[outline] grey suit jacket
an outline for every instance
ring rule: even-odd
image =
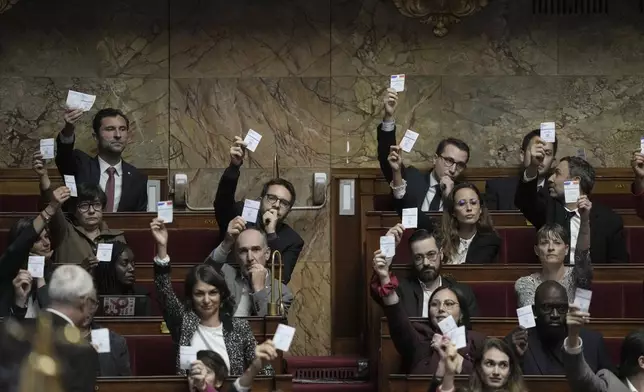
[[[610,371],[606,369],[602,369],[595,374],[590,368],[581,352],[576,354],[569,353],[563,348],[563,359],[566,376],[572,392],[630,392],[628,386],[614,374]]]
[[[279,282],[271,277],[270,272],[267,280],[270,282],[265,289],[257,292],[253,292],[248,280],[244,277],[240,270],[225,262],[229,253],[225,251],[220,244],[209,256],[204,262],[210,264],[222,274],[230,291],[234,295],[235,301],[235,310],[233,314],[237,312],[245,288],[247,288],[252,305],[250,309],[243,312],[251,316],[266,316],[268,313],[268,302],[277,302],[279,297],[278,284],[282,285],[282,300],[286,316],[293,300],[293,296],[291,290],[284,284]],[[273,294],[273,301],[271,301],[271,287],[275,287]]]

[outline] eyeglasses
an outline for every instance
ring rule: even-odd
[[[439,308],[439,309],[444,306],[446,310],[447,309],[450,310],[460,305],[459,304],[459,303],[452,300],[446,300],[441,303],[439,300],[435,300],[430,303],[430,307],[435,308]]]
[[[471,206],[475,206],[479,204],[479,200],[475,199],[466,200],[464,199],[460,199],[462,200],[458,200],[456,204],[460,207],[464,207],[466,204],[470,204]]]
[[[542,312],[547,314],[551,313],[556,309],[558,313],[562,314],[563,313],[567,313],[568,311],[569,306],[566,304],[543,304],[539,307],[541,307]]]
[[[457,162],[451,158],[450,157],[440,156],[443,161],[444,161],[444,165],[448,168],[450,168],[456,165],[456,169],[460,171],[465,170],[467,165],[466,163],[462,162]]]
[[[439,252],[435,251],[431,251],[426,254],[415,254],[414,257],[414,263],[416,264],[420,264],[424,263],[425,260],[432,262],[437,260]]]
[[[282,208],[289,209],[291,206],[291,201],[286,200],[278,197],[278,196],[271,194],[266,194],[265,197],[268,202],[272,205],[279,203]]]
[[[92,297],[87,297],[87,301],[89,302],[89,306],[92,311],[96,310],[98,307],[98,301],[96,298]]]
[[[89,202],[80,203],[77,207],[80,212],[84,213],[89,211],[90,207],[91,206],[93,210],[98,212],[102,211],[103,207],[101,202],[95,201],[97,202],[87,203]]]

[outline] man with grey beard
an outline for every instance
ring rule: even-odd
[[[431,231],[424,229],[418,229],[410,237],[408,241],[411,255],[412,272],[409,277],[398,277],[399,284],[396,290],[408,317],[428,317],[429,305],[429,300],[433,291],[440,287],[445,286],[460,293],[465,300],[470,317],[478,316],[478,309],[475,295],[469,286],[458,282],[451,277],[439,275],[443,256],[440,246],[442,240],[438,231]],[[404,227],[399,224],[390,229],[386,235],[395,237],[396,247],[400,242],[404,232]],[[380,297],[372,291],[372,296],[377,302],[381,302]]]

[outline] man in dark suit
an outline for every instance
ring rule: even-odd
[[[257,217],[257,223],[247,223],[247,226],[257,226],[266,233],[270,250],[281,252],[283,265],[282,280],[284,284],[288,284],[297,261],[304,245],[304,241],[296,231],[287,224],[285,220],[295,203],[296,197],[295,188],[289,181],[279,178],[274,178],[264,184],[261,194],[260,208]],[[230,165],[225,170],[220,180],[214,202],[215,215],[219,226],[221,242],[225,239],[229,223],[238,216],[242,216],[244,201],[235,202],[235,195],[241,167],[245,154],[246,146],[241,138],[236,137],[233,145],[230,150],[231,160]],[[228,262],[235,264],[233,255],[229,254]]]
[[[92,158],[84,152],[74,148],[75,136],[75,123],[83,113],[81,110],[67,110],[65,114],[65,126],[56,139],[57,148],[55,161],[61,175],[71,175],[75,176],[77,184],[84,183],[98,184],[104,190],[108,201],[104,212],[147,211],[148,198],[147,187],[148,177],[133,166],[123,161],[121,156],[129,137],[129,120],[120,110],[108,108],[100,110],[95,116],[92,124],[98,148],[98,155]]]
[[[520,181],[523,169],[520,174],[512,177],[498,178],[490,179],[486,181],[485,197],[487,206],[489,210],[514,210],[518,209],[515,205],[514,200],[517,187]],[[549,194],[546,182],[556,155],[558,144],[557,140],[553,143],[545,143],[544,150],[545,155],[538,170],[538,180],[537,191],[541,192],[545,195]],[[533,142],[539,138],[541,130],[537,129],[530,132],[524,136],[520,152],[520,158],[526,167],[529,163],[525,162],[526,157],[526,153]]]
[[[394,196],[396,208],[400,214],[400,205],[396,201],[401,199],[406,195],[409,200],[422,211],[442,211],[443,200],[451,191],[456,180],[466,168],[469,157],[469,146],[461,140],[453,138],[449,138],[441,140],[432,159],[433,168],[430,172],[424,173],[413,167],[404,167],[402,160],[402,151],[396,137],[396,127],[393,116],[398,100],[398,96],[394,89],[388,89],[384,101],[385,114],[382,122],[377,129],[378,149],[378,157],[382,173],[390,184]]]
[[[41,334],[49,332],[43,327],[44,323],[51,323],[54,343],[53,354],[58,366],[62,389],[66,392],[90,392],[94,391],[98,369],[98,355],[95,349],[83,341],[76,326],[81,325],[96,307],[96,293],[91,275],[79,266],[73,265],[63,265],[55,270],[49,283],[50,308],[44,309],[38,319],[27,319],[20,325],[13,318],[3,324],[0,334],[0,369],[10,369],[17,370],[27,356],[37,350],[43,349],[38,345],[47,339]],[[0,390],[14,390],[17,384],[26,382],[20,378],[20,372],[12,372],[0,371]],[[35,353],[42,354],[40,350]],[[31,380],[35,375],[30,375]]]
[[[399,283],[396,291],[408,317],[428,317],[429,311],[429,300],[433,291],[440,287],[446,286],[459,292],[466,302],[462,307],[467,310],[469,317],[474,317],[478,315],[478,310],[476,298],[472,290],[468,285],[460,283],[450,276],[440,275],[440,270],[443,257],[440,247],[442,242],[438,231],[419,229],[408,239],[413,267],[411,276],[398,279]],[[386,235],[395,237],[397,247],[402,239],[404,229],[400,223],[389,230]],[[372,298],[381,304],[381,298],[372,290]]]
[[[566,317],[569,307],[568,297],[565,288],[556,281],[550,280],[543,283],[536,289],[533,309],[536,319],[536,327],[528,329],[519,328],[505,338],[506,342],[513,348],[521,362],[524,375],[565,375],[562,347],[567,336]],[[584,342],[583,355],[594,373],[601,369],[613,369],[609,354],[605,345],[604,339],[601,333],[586,329],[581,329],[580,334]]]
[[[515,203],[527,220],[531,222],[537,230],[546,223],[559,223],[570,235],[570,251],[565,261],[567,264],[571,259],[569,255],[574,253],[576,247],[580,224],[580,216],[577,210],[577,203],[565,203],[564,190],[564,181],[579,180],[580,195],[590,196],[595,180],[595,171],[589,163],[579,157],[563,157],[548,180],[549,197],[536,191],[538,180],[538,170],[545,156],[545,144],[539,139],[532,144],[527,153],[530,157],[525,161],[529,163],[517,188]],[[593,206],[590,217],[591,237],[591,246],[590,255],[593,263],[625,263],[629,260],[624,233],[623,222],[620,216],[609,208],[593,201]]]

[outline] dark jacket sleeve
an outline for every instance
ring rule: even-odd
[[[384,305],[383,309],[387,320],[390,331],[390,335],[396,349],[409,367],[417,360],[418,350],[420,339],[419,334],[413,326],[404,310],[402,303],[400,301],[393,305]]]
[[[397,145],[396,138],[396,128],[390,132],[386,132],[382,130],[382,123],[377,128],[377,143],[378,159],[380,166],[382,172],[388,183],[392,181],[393,177],[392,170],[387,158],[389,154],[390,148],[393,145]]]
[[[130,357],[128,349],[127,343],[124,337],[115,333],[110,330],[111,350],[110,356],[111,354],[115,365],[116,373],[115,375],[108,375],[110,376],[119,377],[128,376],[132,375],[130,364]]]
[[[66,144],[60,141],[60,133],[56,139],[56,151],[55,162],[61,176],[66,175],[77,175],[77,170],[84,162],[89,160],[89,156],[81,151],[74,149],[74,143]]]
[[[623,221],[620,216],[611,211],[611,230],[607,233],[606,244],[607,249],[606,262],[613,263],[629,263],[629,254],[627,250]],[[592,244],[591,249],[592,251]]]
[[[528,182],[524,182],[523,179],[524,174],[522,173],[517,186],[517,190],[515,196],[515,204],[527,220],[531,222],[534,227],[538,229],[546,223],[548,208],[549,196],[537,191],[538,177],[533,180]]]
[[[497,262],[499,250],[501,246],[501,239],[495,232],[478,235],[475,240],[477,243],[475,247],[470,246],[470,248],[466,256],[466,263],[475,264],[487,264]]]
[[[0,282],[11,282],[26,262],[31,248],[34,243],[38,238],[40,234],[34,228],[32,223],[20,232],[16,239],[7,247],[5,251],[0,257]]]
[[[225,170],[220,179],[213,204],[215,211],[215,216],[219,226],[221,240],[227,231],[228,224],[236,217],[235,195],[239,177],[240,177],[240,167],[230,164]]]
[[[148,203],[148,189],[147,185],[148,181],[148,176],[142,172],[138,171],[139,176],[140,180],[140,187],[139,191],[137,195],[136,207],[135,207],[134,211],[145,212],[147,211]]]
[[[611,372],[615,373],[617,370],[611,360],[611,355],[610,355],[606,346],[604,336],[600,333],[597,334],[599,335],[598,342],[598,367],[597,371],[604,369],[610,370]]]
[[[94,348],[88,345],[77,346],[72,348],[75,352],[69,354],[70,362],[69,364],[72,371],[65,375],[65,392],[94,392],[96,382],[96,378],[100,368],[99,363],[98,354]]]
[[[488,210],[499,210],[499,196],[497,190],[495,186],[499,183],[494,180],[487,180],[485,190],[485,202]]]
[[[436,224],[434,220],[424,212],[422,210],[422,202],[419,203],[409,191],[409,183],[408,183],[406,192],[402,199],[397,199],[392,196],[394,208],[398,215],[402,217],[402,210],[408,208],[417,208],[417,218],[418,216],[417,225],[417,229],[425,229],[431,232],[431,231],[435,230]],[[416,168],[411,168],[412,171]]]
[[[283,237],[276,233],[268,236],[268,244],[271,250],[279,250],[281,254],[284,269],[282,273],[282,280],[285,285],[289,283],[296,264],[304,245],[304,242],[300,236],[294,231],[292,231],[292,236],[285,236]]]

